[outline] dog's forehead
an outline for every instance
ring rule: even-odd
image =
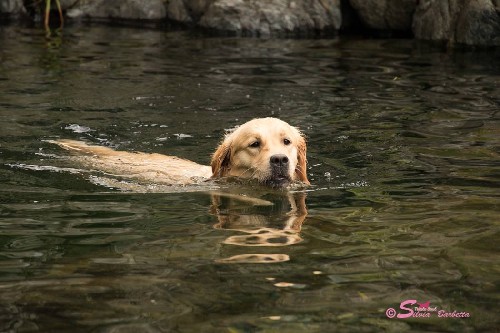
[[[287,131],[287,129],[274,126],[275,127],[265,126],[253,126],[243,129],[242,133],[246,136],[254,136],[264,138],[272,138],[277,137],[281,138],[290,135],[290,131]]]
[[[282,137],[290,135],[292,131],[292,127],[287,123],[277,119],[273,118],[263,118],[261,119],[255,119],[240,126],[240,130],[246,134],[252,134],[264,136],[276,135]]]

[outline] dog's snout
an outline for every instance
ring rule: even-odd
[[[287,156],[283,154],[277,154],[270,157],[270,161],[271,165],[276,166],[280,166],[288,164],[289,160]]]

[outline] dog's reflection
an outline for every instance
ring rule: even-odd
[[[303,241],[300,232],[307,215],[307,210],[305,202],[306,195],[302,192],[280,192],[274,193],[260,194],[259,197],[239,194],[213,193],[211,211],[218,219],[213,228],[230,230],[239,234],[228,236],[222,244],[245,247],[280,247],[292,245]],[[289,255],[281,253],[244,253],[217,260],[221,263],[268,263],[289,261]]]

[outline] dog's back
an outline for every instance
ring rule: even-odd
[[[114,150],[108,147],[89,145],[82,141],[68,140],[57,140],[52,142],[69,151],[73,154],[73,158],[77,160],[88,168],[106,173],[117,177],[130,178],[153,181],[159,184],[182,185],[192,184],[198,182],[209,179],[212,175],[210,167],[177,157],[153,153],[129,152]]]

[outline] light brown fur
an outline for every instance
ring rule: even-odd
[[[140,179],[163,184],[180,185],[193,184],[211,178],[231,177],[249,179],[255,179],[261,183],[281,187],[293,181],[300,181],[309,185],[306,172],[306,143],[304,138],[298,130],[285,122],[275,118],[260,118],[249,121],[227,134],[211,158],[211,166],[206,166],[173,156],[135,152],[117,151],[107,147],[88,145],[84,142],[71,140],[58,140],[53,142],[66,149],[76,154],[81,162],[92,169],[116,176]],[[270,159],[274,156],[285,156],[286,164],[280,167],[278,172],[271,166]],[[254,146],[257,141],[259,146]]]
[[[271,156],[279,154],[287,156],[289,161],[288,175],[291,181],[300,181],[309,185],[307,174],[306,142],[299,130],[276,118],[258,118],[250,121],[237,128],[226,136],[213,155],[211,163],[213,177],[217,178],[230,176],[241,178],[253,178],[263,182],[272,177],[272,171],[269,163]],[[256,142],[260,143],[258,147],[250,146]],[[283,140],[289,140],[290,144],[285,144]]]

